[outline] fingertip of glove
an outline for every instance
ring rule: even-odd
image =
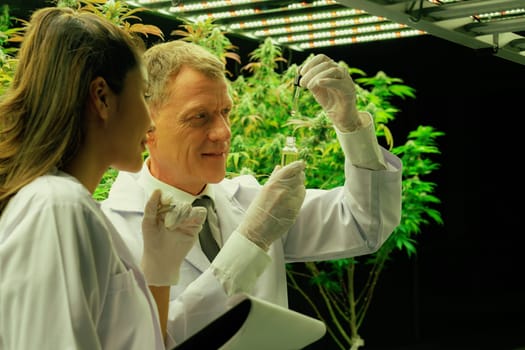
[[[161,193],[161,197],[160,198],[161,204],[165,205],[174,204],[178,202],[173,199],[173,195],[169,193]],[[156,190],[160,191],[159,189]]]
[[[304,160],[298,160],[289,164],[290,168],[291,168],[297,171],[301,171],[305,169],[306,165],[306,164]]]
[[[198,215],[203,215],[205,217],[207,214],[207,208],[205,207],[193,207],[193,211]]]
[[[160,198],[162,194],[161,190],[160,189],[156,189],[151,193],[150,198],[150,200],[154,200],[158,201]]]
[[[295,177],[301,174],[305,175],[304,174],[304,172],[306,164],[303,160],[297,160],[285,166],[280,173],[280,177],[283,178],[290,178]]]
[[[151,194],[146,204],[145,209],[145,213],[151,212],[155,212],[155,216],[156,214],[157,208],[159,204],[161,196],[161,192],[160,189],[155,189]]]

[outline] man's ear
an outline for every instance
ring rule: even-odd
[[[156,126],[154,121],[155,119],[155,115],[153,110],[151,108],[150,110],[150,114],[151,124],[147,131],[146,136],[146,141],[148,145],[152,145],[155,143],[156,139]]]
[[[111,91],[105,79],[101,77],[97,77],[90,83],[89,90],[89,99],[93,108],[97,113],[98,117],[105,121],[109,118],[110,96]]]
[[[155,134],[156,129],[154,125],[152,123],[152,125],[148,130],[146,133],[146,143],[148,146],[149,147],[153,146],[156,142],[156,132]]]

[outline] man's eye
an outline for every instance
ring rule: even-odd
[[[208,119],[207,115],[203,113],[199,113],[190,116],[186,119],[186,123],[191,126],[194,127],[199,127],[203,126],[207,123]]]

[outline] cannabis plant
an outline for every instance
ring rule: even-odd
[[[141,18],[137,15],[141,12],[146,11],[145,8],[129,6],[125,1],[113,0],[55,0],[56,6],[59,7],[68,7],[85,11],[91,12],[97,15],[105,18],[132,34],[139,34],[148,37],[150,34],[156,36],[163,40],[164,38],[164,34],[160,28],[154,25],[148,24],[143,24]]]
[[[196,22],[191,22],[185,19],[182,20],[183,24],[179,26],[182,28],[171,31],[170,35],[177,37],[181,40],[197,44],[202,46],[221,59],[221,60],[226,66],[228,58],[238,63],[241,63],[240,56],[235,52],[237,48],[229,39],[221,29],[214,23],[212,18],[207,18],[204,20]],[[232,73],[228,71],[227,74],[232,77]]]
[[[369,78],[362,70],[351,68],[344,62],[338,62],[350,72],[356,83],[358,109],[369,111],[373,115],[377,134],[381,143],[402,159],[403,165],[402,198],[402,214],[401,223],[377,252],[366,256],[328,261],[289,264],[287,268],[289,287],[297,291],[311,308],[312,314],[326,323],[328,333],[338,348],[355,350],[364,345],[359,330],[365,321],[379,278],[386,265],[392,263],[392,253],[399,250],[405,251],[409,257],[417,252],[417,237],[425,226],[433,222],[442,224],[440,212],[433,207],[441,202],[434,194],[436,184],[427,180],[428,175],[440,167],[432,158],[439,150],[436,139],[444,134],[430,126],[420,126],[409,134],[405,143],[395,147],[394,137],[387,124],[394,120],[399,110],[392,102],[396,98],[416,98],[414,89],[404,84],[402,79],[391,77],[381,71]],[[296,137],[302,159],[306,160],[306,184],[308,188],[328,189],[344,184],[344,158],[331,123],[308,90],[300,90],[296,104],[293,95],[293,82],[298,69],[297,64],[289,64],[286,69],[279,71],[280,63],[285,61],[281,56],[281,48],[268,38],[249,55],[250,62],[243,67],[244,73],[229,82],[234,105],[231,115],[232,140],[230,153],[227,164],[228,176],[232,177],[247,173],[255,175],[263,184],[279,160],[286,136],[292,135]],[[184,27],[192,33],[203,28],[202,23],[187,23]],[[214,44],[202,39],[205,35],[201,30],[197,44],[210,47]],[[224,53],[215,51],[219,58]],[[208,22],[205,27],[212,28],[212,24]],[[184,35],[185,41],[193,35]]]

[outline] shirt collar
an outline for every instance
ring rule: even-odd
[[[215,202],[215,195],[213,187],[208,184],[200,194],[196,196],[186,192],[159,180],[152,175],[148,167],[149,159],[147,159],[144,163],[137,182],[144,188],[147,198],[149,198],[155,189],[160,189],[162,193],[162,198],[167,197],[179,201],[192,203],[195,199],[205,196],[209,196]]]

